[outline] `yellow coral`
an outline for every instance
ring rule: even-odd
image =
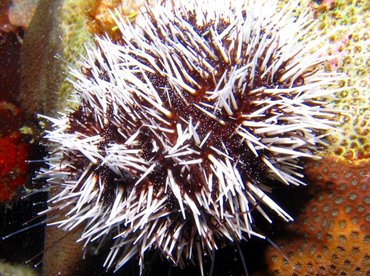
[[[335,108],[344,112],[339,116],[340,128],[342,131],[337,134],[334,142],[330,148],[335,156],[341,156],[351,160],[370,157],[370,83],[369,79],[370,73],[370,23],[369,2],[360,0],[344,0],[342,1],[332,1],[331,8],[323,11],[317,7],[313,6],[316,11],[316,17],[320,22],[319,27],[316,31],[322,34],[330,34],[331,44],[330,50],[333,55],[339,55],[336,60],[337,64],[332,64],[332,68],[328,68],[328,70],[335,70],[346,74],[348,78],[339,84],[346,89],[337,93],[337,97],[333,103]]]

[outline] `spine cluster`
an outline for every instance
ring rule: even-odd
[[[202,269],[204,255],[211,256],[225,239],[235,243],[253,236],[261,236],[253,227],[253,213],[259,213],[269,221],[274,212],[288,222],[293,219],[268,195],[274,182],[297,185],[303,184],[298,161],[301,157],[315,158],[315,150],[324,144],[323,139],[334,124],[332,111],[326,107],[325,98],[335,92],[327,88],[339,78],[321,70],[320,65],[328,59],[314,49],[319,43],[317,38],[310,34],[312,23],[308,13],[293,16],[294,1],[277,13],[275,1],[191,1],[185,4],[180,1],[169,1],[165,5],[145,6],[134,25],[118,16],[117,25],[122,36],[115,44],[107,38],[96,38],[95,45],[87,45],[87,55],[80,64],[81,70],[73,70],[74,100],[79,107],[58,118],[50,118],[54,126],[45,137],[56,147],[48,160],[50,167],[45,173],[52,188],[57,186],[60,192],[50,200],[47,211],[68,208],[68,212],[56,218],[54,223],[67,231],[81,225],[85,226],[80,239],[86,243],[111,240],[111,250],[104,265],[118,269],[133,257],[138,256],[140,268],[144,268],[144,255],[149,250],[157,250],[176,265],[184,266],[187,261],[196,260]]]

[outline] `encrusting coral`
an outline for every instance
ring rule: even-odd
[[[344,1],[330,1],[330,5],[324,1],[320,5],[316,4],[312,4],[315,11],[317,19],[320,23],[316,32],[324,34],[330,34],[331,54],[338,56],[333,62],[331,70],[347,74],[348,79],[340,82],[340,86],[347,89],[337,93],[337,98],[334,102],[334,107],[342,112],[339,119],[341,132],[335,137],[335,142],[331,145],[332,155],[341,156],[347,159],[352,160],[370,157],[370,70],[370,5],[368,1],[358,0],[356,1],[350,0]]]
[[[370,178],[370,159],[351,161],[336,157],[330,157],[317,161],[312,161],[306,168],[306,174],[310,176],[310,181],[315,186],[309,191],[312,198],[304,208],[302,213],[295,222],[287,226],[288,238],[278,241],[277,244],[282,252],[287,255],[288,260],[278,251],[274,248],[269,249],[266,254],[266,258],[269,265],[269,273],[276,275],[370,275],[370,234],[369,230],[370,212],[370,197],[367,191]]]
[[[308,192],[312,197],[294,223],[288,225],[286,230],[290,235],[289,239],[282,238],[276,242],[281,252],[272,247],[266,251],[267,272],[279,275],[363,275],[369,274],[370,254],[370,241],[368,224],[370,220],[370,197],[366,192],[368,187],[370,171],[370,135],[370,89],[369,74],[370,56],[369,25],[370,21],[369,4],[364,1],[309,1],[316,14],[316,20],[321,21],[315,31],[324,34],[330,34],[331,54],[338,55],[326,70],[345,73],[348,78],[339,84],[344,90],[337,93],[336,99],[333,103],[333,107],[341,112],[338,119],[340,124],[337,133],[329,146],[329,150],[323,153],[326,157],[319,161],[312,161],[306,165],[305,174],[309,180]],[[289,261],[282,255],[287,255]]]
[[[315,15],[315,19],[318,23],[317,27],[312,31],[323,37],[327,36],[328,40],[324,43],[330,45],[329,54],[332,54],[334,58],[327,66],[326,70],[344,73],[348,78],[338,83],[342,90],[338,92],[334,101],[332,102],[333,108],[341,112],[338,118],[339,125],[338,127],[339,131],[332,138],[329,149],[326,154],[343,157],[349,160],[353,160],[370,157],[370,80],[369,76],[370,60],[370,2],[362,0],[332,0],[328,1],[300,0],[297,6],[297,12],[306,6],[310,6]],[[281,0],[282,7],[286,4],[287,0]]]

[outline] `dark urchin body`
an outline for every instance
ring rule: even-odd
[[[286,220],[293,219],[267,195],[271,181],[277,180],[287,184],[301,184],[297,157],[312,157],[324,134],[331,126],[331,112],[325,108],[324,97],[334,92],[322,89],[336,78],[321,71],[317,66],[326,59],[312,51],[316,38],[307,35],[310,26],[307,15],[302,14],[293,19],[290,6],[276,14],[274,10],[276,2],[256,3],[251,1],[237,4],[226,0],[213,3],[190,1],[185,5],[170,1],[167,6],[146,7],[133,26],[118,17],[117,24],[123,35],[117,43],[97,38],[96,45],[87,47],[87,58],[81,65],[81,71],[74,71],[75,98],[79,107],[62,118],[51,120],[56,124],[46,137],[59,147],[50,160],[50,168],[46,173],[52,185],[63,186],[62,191],[50,200],[50,211],[69,205],[70,211],[55,222],[67,231],[81,224],[86,225],[80,240],[87,242],[106,239],[112,234],[116,237],[105,266],[120,268],[135,255],[139,255],[142,268],[145,251],[154,248],[178,265],[184,265],[184,261],[197,259],[201,267],[203,255],[211,255],[222,240],[238,241],[258,234],[253,229],[252,209],[260,212],[267,220],[272,221],[262,208],[267,207]]]

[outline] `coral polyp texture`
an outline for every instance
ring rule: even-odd
[[[204,255],[213,258],[214,252],[227,241],[231,244],[255,236],[263,237],[254,227],[254,216],[258,214],[271,223],[275,216],[291,222],[292,218],[269,194],[276,183],[302,185],[299,158],[315,158],[315,150],[324,146],[327,133],[334,126],[332,109],[326,106],[326,99],[336,91],[330,88],[342,76],[324,72],[322,65],[330,58],[315,50],[323,40],[309,32],[313,28],[312,17],[307,11],[293,16],[296,1],[291,2],[276,13],[276,1],[189,1],[185,4],[178,1],[169,1],[161,5],[143,6],[133,25],[116,13],[116,26],[123,35],[114,43],[108,38],[95,38],[95,44],[86,46],[87,55],[72,72],[73,93],[71,109],[58,118],[48,118],[54,125],[46,136],[51,146],[55,148],[48,159],[49,169],[43,172],[56,195],[49,200],[49,209],[44,212],[53,214],[51,224],[68,231],[78,227],[84,227],[79,241],[86,244],[112,244],[104,266],[117,270],[135,256],[139,256],[138,263],[142,272],[146,252],[154,249],[176,265],[183,266],[189,262],[197,262],[202,272]]]
[[[346,88],[337,94],[334,104],[336,108],[343,111],[339,120],[342,132],[331,145],[332,155],[343,157],[350,160],[366,159],[370,157],[370,80],[370,65],[370,8],[369,1],[358,0],[354,1],[350,0],[344,1],[330,1],[330,5],[324,3],[326,8],[323,10],[314,5],[317,10],[316,17],[319,22],[315,31],[323,35],[330,35],[329,40],[332,45],[329,51],[338,57],[332,63],[332,70],[347,74],[347,79],[339,82],[339,86]]]
[[[266,256],[269,263],[269,271],[264,273],[279,275],[369,275],[370,249],[369,223],[370,219],[370,198],[367,192],[370,178],[370,159],[364,159],[353,162],[336,157],[329,157],[308,164],[306,172],[314,186],[309,192],[311,199],[302,211],[296,222],[287,227],[287,238],[280,239],[277,243],[280,249],[287,255],[288,259],[275,249],[271,248],[267,251]]]

